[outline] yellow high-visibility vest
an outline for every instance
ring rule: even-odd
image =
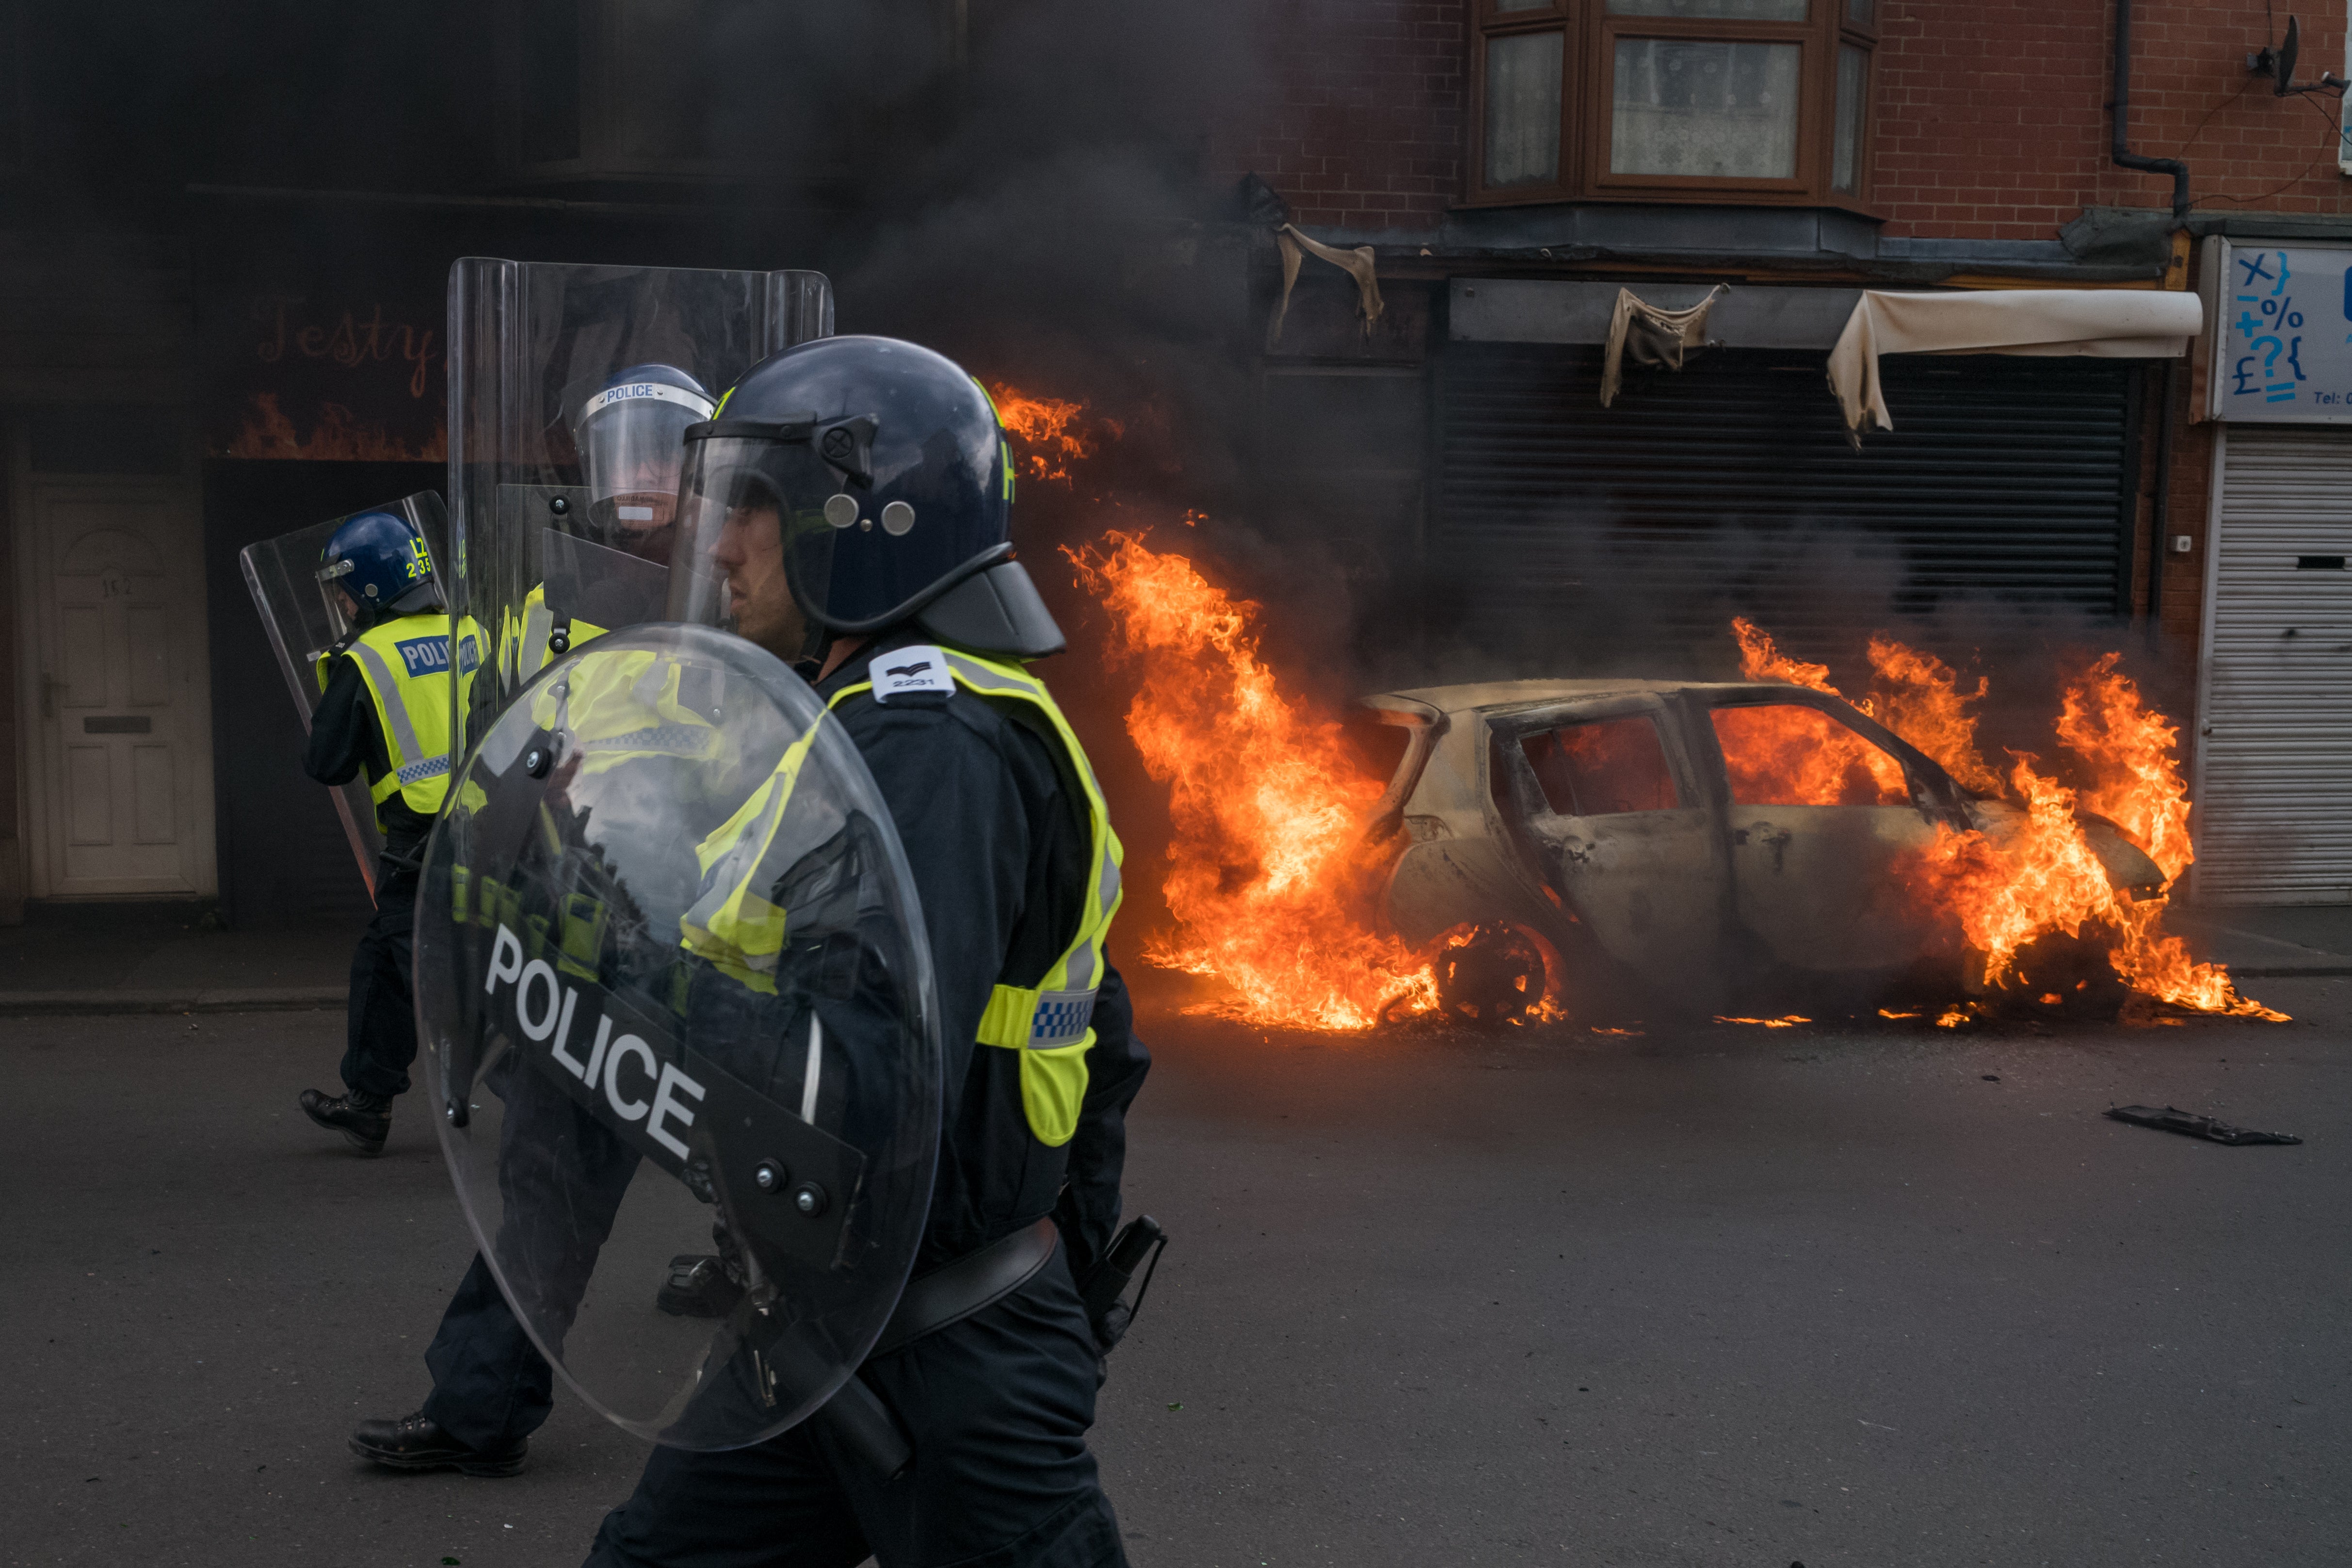
[[[1088,1079],[1086,1057],[1095,1039],[1090,1015],[1104,967],[1104,942],[1121,899],[1122,847],[1111,826],[1102,792],[1075,732],[1044,685],[1019,667],[951,650],[939,650],[954,682],[991,702],[1024,705],[1049,722],[1086,800],[1091,840],[1088,882],[1076,932],[1054,963],[1033,987],[994,986],[975,1036],[980,1044],[1019,1051],[1024,1109],[1031,1131],[1043,1144],[1060,1147],[1074,1135]],[[685,919],[684,946],[749,985],[770,993],[787,933],[788,912],[764,897],[793,862],[818,845],[779,843],[790,796],[817,729],[815,725],[786,752],[771,778],[698,852],[709,890]],[[830,700],[833,710],[873,688],[870,680],[845,687]],[[887,657],[903,659],[910,650],[899,648]]]
[[[428,816],[437,814],[446,795],[451,767],[451,622],[446,614],[401,616],[375,624],[343,645],[341,652],[355,662],[371,696],[387,751],[389,769],[382,777],[371,780],[371,797],[377,806],[380,828],[383,805],[396,793],[411,809]]]

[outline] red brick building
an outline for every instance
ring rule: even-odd
[[[1263,362],[1269,506],[1340,534],[1386,531],[1381,558],[1415,560],[1414,595],[1452,596],[1438,634],[1511,660],[1587,666],[1688,657],[1731,607],[1756,612],[1826,657],[1853,641],[1859,619],[1889,617],[1950,652],[2032,658],[2074,637],[2125,645],[2176,713],[2196,713],[2204,897],[2251,901],[2352,901],[2351,661],[2315,651],[2352,642],[2352,444],[2315,359],[2352,331],[2352,295],[2311,270],[2352,241],[2352,188],[2331,73],[2347,69],[2342,6],[2299,16],[2290,94],[2267,59],[2288,11],[2129,3],[2128,152],[2184,165],[2180,212],[2172,174],[2116,161],[2116,5],[1915,0],[1299,0],[1264,11],[1275,91],[1234,111],[1211,144],[1222,173],[1262,177],[1308,236],[1375,253],[1386,310],[1365,331],[1352,283],[1312,258]],[[1862,290],[2199,290],[2209,295],[2194,353],[2146,358],[2121,342],[2060,357],[1886,358],[1894,427],[1847,447],[1819,371]],[[1717,282],[1731,285],[1684,371],[1634,370],[1611,408],[1597,398],[1612,300],[1621,286],[1664,308],[1693,305]],[[2301,325],[2266,350],[2284,389],[2257,395],[2242,345],[2275,310]],[[2222,247],[2255,257],[2263,279],[2294,262],[2294,289],[2232,295]],[[1268,313],[1279,277],[1270,252],[1257,268]],[[1339,414],[1360,440],[1314,438]],[[2237,517],[2216,562],[2209,531]]]

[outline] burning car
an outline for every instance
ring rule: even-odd
[[[1716,1011],[1736,989],[1837,989],[1859,996],[1899,973],[1937,969],[1947,995],[1968,947],[1948,909],[1916,888],[1918,867],[1947,828],[2003,846],[2027,828],[2026,809],[1967,790],[1943,766],[1843,700],[1790,683],[1580,679],[1509,681],[1398,691],[1366,700],[1380,720],[1406,731],[1405,754],[1370,819],[1367,840],[1394,857],[1381,894],[1381,916],[1407,944],[1442,947],[1435,980],[1445,1011],[1488,1020],[1542,1016],[1563,999],[1617,998]],[[2078,811],[2083,837],[2119,899],[2139,901],[2160,893],[2168,879],[2156,862],[2110,820]]]

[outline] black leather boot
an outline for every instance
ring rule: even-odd
[[[392,1099],[371,1096],[357,1090],[349,1090],[342,1096],[330,1097],[315,1089],[304,1089],[299,1098],[301,1110],[319,1126],[341,1132],[354,1150],[366,1157],[380,1154],[388,1137]]]
[[[517,1438],[509,1447],[478,1449],[465,1445],[420,1412],[399,1420],[373,1419],[362,1422],[348,1440],[352,1452],[376,1464],[398,1470],[418,1472],[449,1468],[469,1477],[499,1478],[516,1476],[525,1466],[528,1438]]]

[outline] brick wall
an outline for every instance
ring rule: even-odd
[[[1255,171],[1267,179],[1291,205],[1299,224],[1365,230],[1427,230],[1462,193],[1464,124],[1467,103],[1465,0],[1265,0],[1257,21],[1271,96],[1225,118],[1211,142],[1211,165],[1223,179]]]
[[[1882,41],[1876,55],[1875,199],[1890,237],[2044,239],[2087,205],[2160,206],[2169,201],[2169,180],[2116,169],[2108,161],[2112,0],[1882,0]],[[1427,231],[1462,194],[1467,146],[1469,6],[1462,0],[1266,0],[1256,24],[1267,89],[1222,119],[1209,150],[1213,170],[1226,180],[1255,170],[1274,184],[1302,224],[1368,230]],[[2352,212],[2352,186],[2335,165],[2336,103],[2330,95],[2279,100],[2243,67],[2271,26],[2260,4],[2141,0],[2134,6],[2133,150],[2188,161],[2199,209],[2328,214]],[[2299,81],[2345,70],[2345,0],[2294,0],[2303,26]]]
[[[1874,199],[1892,236],[2042,239],[2088,205],[2157,206],[2169,203],[2169,179],[2117,169],[2109,163],[2112,0],[1881,0],[1885,13],[1878,52]],[[2245,69],[2244,57],[2266,43],[2263,6],[2141,0],[2133,7],[2132,151],[2187,161],[2199,209],[2335,214],[2352,210],[2352,183],[2338,174],[2335,161],[2336,104],[2331,94],[2280,100]],[[2303,31],[2297,80],[2344,70],[2344,0],[2297,6]],[[2287,5],[2273,7],[2282,29]]]

